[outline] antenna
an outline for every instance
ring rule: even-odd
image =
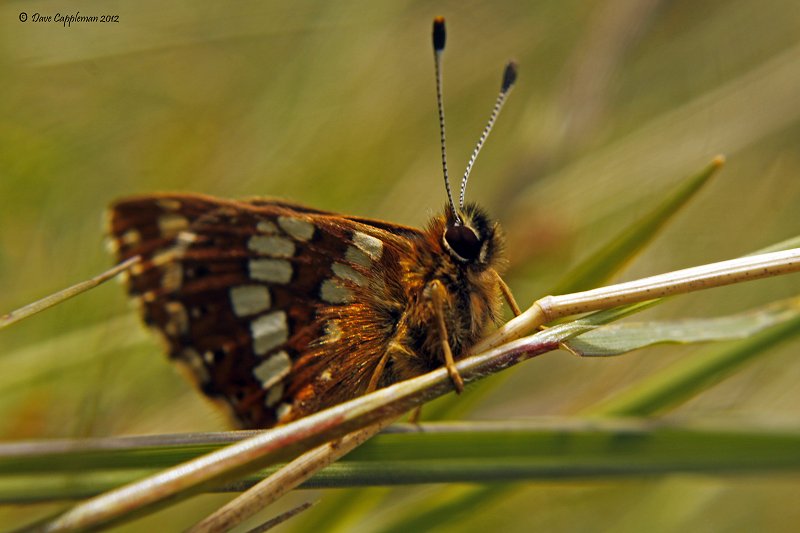
[[[454,203],[449,180],[446,152],[446,146],[445,123],[442,90],[441,57],[445,46],[446,40],[445,22],[444,17],[435,17],[433,24],[432,38],[434,54],[438,115],[440,130],[440,135],[441,155],[444,179],[449,203],[456,221],[456,225],[460,225],[462,222]]]
[[[463,209],[465,198],[465,190],[470,173],[477,157],[494,125],[497,118],[517,77],[517,65],[514,61],[510,61],[505,67],[502,80],[501,88],[489,119],[469,160],[462,181],[460,190],[459,207]]]

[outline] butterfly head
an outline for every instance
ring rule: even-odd
[[[458,219],[450,207],[446,208],[446,220],[443,232],[441,237],[444,248],[456,263],[467,265],[489,265],[496,256],[499,248],[499,234],[497,224],[489,218],[485,211],[473,203],[468,203],[459,212]]]

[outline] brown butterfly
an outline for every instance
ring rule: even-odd
[[[272,199],[233,201],[192,194],[155,194],[119,200],[110,209],[110,233],[118,261],[141,255],[142,261],[129,270],[129,293],[140,304],[144,320],[165,338],[170,356],[185,365],[203,393],[226,404],[240,426],[264,428],[301,417],[368,392],[446,365],[458,391],[464,387],[452,360],[479,340],[488,324],[498,322],[502,294],[516,313],[520,312],[498,272],[502,265],[503,240],[499,226],[474,204],[464,204],[464,192],[468,174],[517,76],[514,63],[507,64],[498,100],[464,174],[459,205],[454,204],[447,175],[440,66],[445,40],[444,19],[436,18],[433,33],[443,164],[449,204],[423,231],[387,222],[337,214]]]

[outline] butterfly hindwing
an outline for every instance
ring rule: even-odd
[[[112,206],[110,228],[119,261],[140,254],[144,260],[129,273],[129,291],[140,302],[144,319],[166,338],[171,357],[185,364],[206,395],[225,401],[242,427],[266,427],[304,415],[363,393],[390,339],[400,308],[402,288],[386,274],[388,264],[395,268],[417,230],[381,222],[345,217],[273,200],[228,201],[197,195],[178,194],[129,198]]]

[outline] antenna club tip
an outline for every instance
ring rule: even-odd
[[[439,16],[434,18],[433,25],[433,32],[432,34],[434,51],[438,53],[444,49],[446,41],[445,21],[444,17]]]
[[[719,154],[713,158],[711,163],[713,167],[718,168],[722,166],[726,163],[726,156],[723,154]]]
[[[505,93],[509,91],[516,81],[518,73],[518,66],[515,61],[511,60],[507,64],[504,71],[503,76],[501,88],[501,92]]]

